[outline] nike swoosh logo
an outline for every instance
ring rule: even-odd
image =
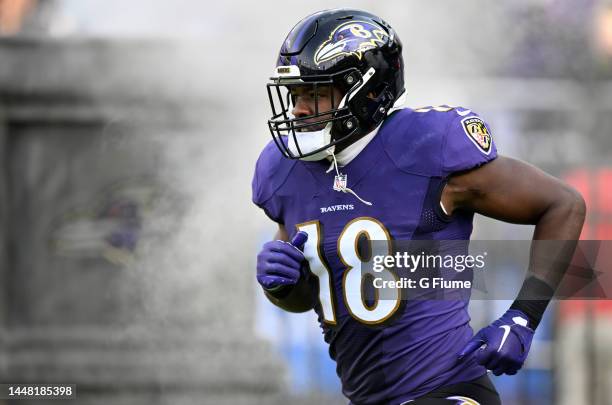
[[[457,114],[461,116],[464,116],[469,114],[470,112],[471,114],[471,110],[467,109],[469,110],[460,111],[456,110]]]
[[[504,329],[504,334],[501,341],[500,345],[497,351],[498,352],[500,351],[504,344],[510,332],[511,328],[509,325],[503,325],[499,327],[503,329]]]

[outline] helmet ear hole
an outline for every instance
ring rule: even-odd
[[[356,73],[355,72],[351,72],[344,77],[344,82],[345,80],[346,85],[351,86],[353,85],[359,80]]]
[[[384,83],[379,83],[372,91],[370,94],[373,96],[370,98],[379,98],[388,87],[389,86]]]

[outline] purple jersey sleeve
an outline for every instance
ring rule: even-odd
[[[384,138],[385,149],[389,157],[400,170],[411,173],[444,178],[454,173],[478,167],[492,160],[497,156],[488,125],[476,114],[464,108],[443,107],[427,107],[415,110],[405,109],[397,112],[384,123]]]
[[[482,118],[468,110],[456,110],[448,113],[454,117],[450,120],[443,144],[442,151],[442,172],[445,177],[453,173],[472,169],[480,166],[496,158],[497,154],[496,147],[492,139],[489,127]],[[460,115],[464,112],[468,112],[468,114]]]
[[[257,161],[252,182],[252,201],[258,206],[263,209],[267,216],[274,221],[280,224],[284,224],[282,206],[280,199],[275,192],[281,187],[288,177],[295,163],[295,161],[284,158],[271,140],[262,151]]]

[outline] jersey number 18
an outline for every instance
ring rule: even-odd
[[[346,307],[350,314],[359,321],[366,324],[377,324],[383,322],[393,315],[400,306],[401,294],[399,289],[394,290],[394,297],[385,296],[382,300],[376,293],[373,302],[367,303],[363,295],[365,275],[361,272],[361,267],[373,259],[363,260],[358,250],[358,241],[365,236],[371,248],[372,240],[386,242],[387,248],[383,254],[391,255],[391,238],[387,230],[382,223],[372,217],[360,217],[352,220],[346,224],[337,241],[337,252],[340,259],[346,268],[343,274],[341,289]],[[319,279],[319,300],[321,305],[324,321],[330,324],[336,324],[336,304],[331,283],[333,279],[331,272],[322,258],[322,245],[323,237],[319,221],[312,221],[296,225],[297,229],[308,233],[308,239],[304,247],[304,255],[308,261],[312,273]],[[376,273],[376,277],[386,281],[397,280],[396,276],[389,270],[384,269],[380,272]]]

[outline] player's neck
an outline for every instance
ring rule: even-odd
[[[339,147],[341,144],[336,145],[335,152],[335,156],[337,161],[340,166],[345,166],[361,153],[377,133],[380,127],[378,127],[373,130],[367,134],[360,136],[357,140]],[[331,157],[327,158],[331,160]]]
[[[376,134],[382,125],[382,121],[375,129],[367,134],[362,135],[355,140],[351,139],[337,144],[334,151],[339,165],[344,166],[356,157],[367,145]],[[396,111],[401,110],[406,100],[406,93],[404,92],[395,102],[393,106],[389,111],[388,116],[389,117]],[[327,158],[331,161],[331,156]]]

